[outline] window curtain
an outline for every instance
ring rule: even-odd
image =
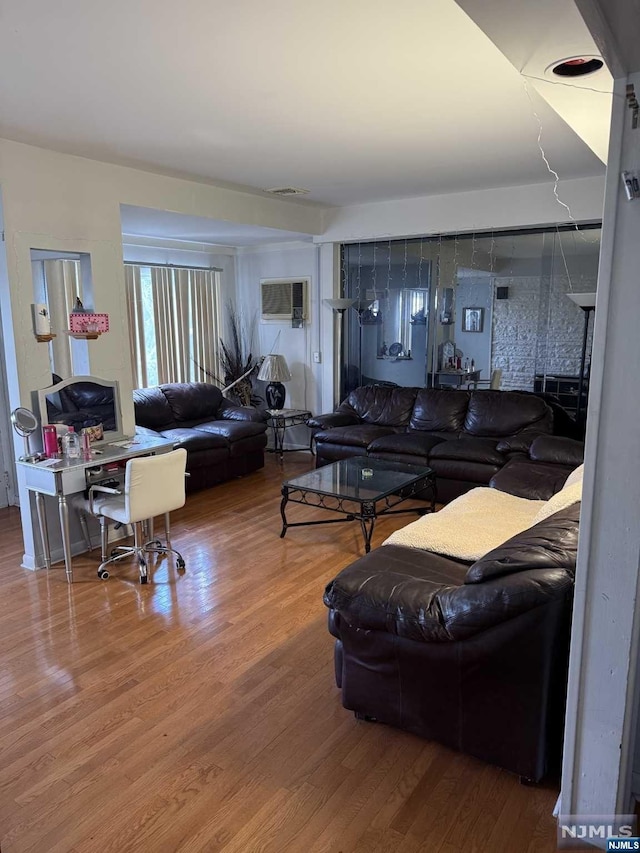
[[[147,364],[147,350],[145,342],[140,267],[125,264],[125,277],[128,308],[129,336],[135,387],[147,387],[148,383]]]
[[[197,269],[179,269],[167,267],[148,267],[126,264],[125,271],[129,311],[129,331],[136,388],[156,384],[195,381],[215,381],[219,376],[218,343],[219,339],[219,316],[218,301],[219,275],[217,271]]]

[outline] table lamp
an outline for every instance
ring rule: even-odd
[[[266,388],[265,393],[268,409],[280,410],[284,408],[286,392],[283,382],[289,381],[292,377],[284,356],[283,355],[266,355],[258,374],[258,379],[269,383]]]

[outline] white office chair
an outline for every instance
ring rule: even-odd
[[[502,374],[502,369],[494,369],[489,380],[477,380],[468,383],[467,388],[473,390],[483,386],[487,387],[491,390],[498,390],[500,389]]]
[[[187,453],[185,449],[178,449],[168,453],[130,459],[126,464],[123,490],[102,486],[98,483],[90,487],[87,505],[88,512],[97,517],[100,523],[102,560],[97,573],[101,579],[109,578],[109,565],[130,556],[136,556],[140,572],[140,583],[145,584],[148,580],[146,553],[173,553],[176,557],[176,566],[179,571],[185,570],[185,562],[180,553],[171,547],[170,534],[170,512],[183,506],[185,502],[185,473]],[[121,524],[131,524],[134,528],[134,546],[117,546],[107,559],[107,523],[109,519]],[[144,543],[142,523],[164,514],[165,524],[165,541],[154,539]]]

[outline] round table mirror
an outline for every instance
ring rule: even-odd
[[[18,461],[32,462],[39,458],[39,454],[31,454],[29,443],[29,438],[38,428],[38,420],[32,411],[24,407],[18,407],[11,412],[11,420],[14,430],[24,438],[25,451]]]

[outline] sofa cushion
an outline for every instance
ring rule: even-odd
[[[469,568],[465,583],[472,584],[530,569],[554,569],[560,567],[575,574],[579,531],[580,503],[575,503],[513,537],[482,557]]]
[[[342,446],[350,446],[366,448],[375,440],[383,436],[393,434],[394,432],[393,428],[372,424],[363,423],[355,426],[336,427],[332,429],[319,431],[315,436],[316,444],[338,444]]]
[[[223,437],[232,443],[244,439],[255,436],[264,436],[266,431],[265,426],[261,422],[228,420],[230,421],[213,420],[193,426],[193,430],[197,432],[203,432]]]
[[[416,430],[410,430],[405,433],[393,433],[375,439],[368,447],[368,453],[373,454],[382,453],[404,454],[427,457],[431,449],[445,439],[424,434]]]
[[[422,389],[418,392],[410,421],[410,427],[415,430],[451,432],[456,433],[463,428],[470,397],[470,392],[459,390],[437,389]]]
[[[368,424],[375,424],[385,426],[407,426],[410,420],[417,392],[417,388],[407,387],[363,386],[351,392],[346,400],[338,406],[337,413],[354,414],[362,421]]]
[[[136,425],[159,431],[175,427],[175,418],[166,398],[159,387],[151,387],[134,390],[133,395]]]
[[[491,439],[475,438],[461,438],[438,443],[433,447],[429,458],[458,460],[503,466],[507,460],[504,455],[497,451],[495,441]]]
[[[222,400],[221,390],[212,384],[192,382],[194,383],[178,383],[161,385],[160,388],[166,399],[177,422],[194,422],[215,419]]]
[[[513,458],[491,478],[489,485],[493,488],[524,498],[535,500],[548,500],[565,485],[566,478],[570,471],[566,466],[531,461],[525,457],[520,458]]]
[[[553,414],[544,401],[537,397],[525,393],[484,390],[471,392],[471,395],[464,425],[464,431],[475,436],[512,436],[524,430],[551,434],[553,423]]]
[[[194,429],[183,427],[179,427],[161,431],[162,437],[172,440],[176,446],[184,447],[189,451],[193,451],[217,448],[223,448],[228,452],[229,444],[228,440],[223,436]]]

